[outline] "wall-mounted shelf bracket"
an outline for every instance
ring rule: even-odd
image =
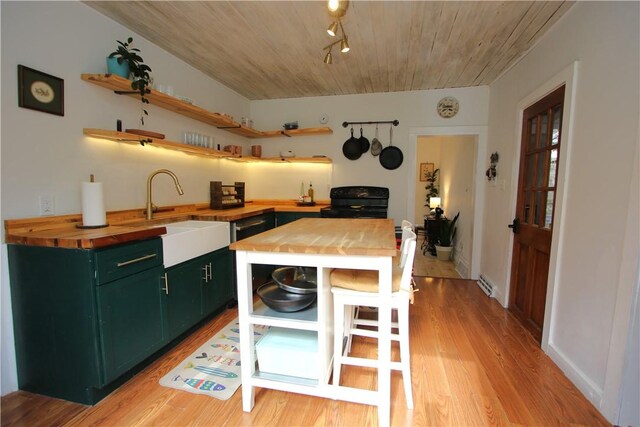
[[[136,90],[130,90],[126,91],[120,90],[114,90],[114,93],[120,95],[124,95],[139,94],[140,92]],[[148,89],[146,89],[144,93],[148,94],[152,92]]]
[[[350,125],[361,125],[382,124],[393,124],[391,125],[396,126],[400,125],[398,120],[394,120],[390,121],[375,121],[355,122],[348,122],[346,121],[341,124],[345,128],[349,126]]]

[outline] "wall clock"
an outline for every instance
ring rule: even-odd
[[[446,97],[441,99],[438,103],[437,107],[437,111],[440,116],[444,118],[452,118],[458,113],[459,109],[459,104],[457,99],[453,97]]]

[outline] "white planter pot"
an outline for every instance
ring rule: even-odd
[[[453,248],[452,246],[446,246],[448,247],[443,246],[435,245],[437,254],[437,259],[443,261],[449,261],[450,259]]]

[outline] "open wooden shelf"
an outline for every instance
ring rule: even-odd
[[[327,157],[289,157],[285,158],[279,157],[260,158],[229,153],[230,152],[216,150],[163,139],[152,138],[140,135],[123,132],[92,128],[84,128],[83,133],[88,136],[115,141],[128,144],[137,145],[141,145],[141,141],[152,146],[210,158],[222,158],[244,162],[260,162],[283,163],[314,163],[331,164],[332,160]]]
[[[107,139],[123,143],[137,145],[141,145],[141,141],[150,141],[151,146],[159,147],[175,151],[179,151],[200,156],[216,158],[228,158],[239,157],[239,155],[217,150],[195,146],[163,139],[151,138],[139,135],[122,132],[91,128],[86,128],[82,130],[85,135],[98,138]]]
[[[269,138],[278,137],[332,134],[332,129],[328,127],[288,130],[265,131],[265,132],[244,126],[219,113],[209,111],[158,91],[151,89],[146,96],[149,103],[187,117],[191,118],[234,134],[249,138]],[[114,74],[85,74],[80,75],[83,80],[128,96],[139,98],[139,93],[131,90],[131,81]]]
[[[319,135],[332,134],[333,132],[331,128],[327,127],[318,127],[314,128],[310,128],[287,130],[262,131],[262,138],[284,137],[306,136]]]
[[[282,163],[309,163],[328,164],[332,164],[332,159],[328,157],[324,156],[320,157],[263,157],[242,156],[238,157],[230,158],[230,160],[241,162],[259,162]]]

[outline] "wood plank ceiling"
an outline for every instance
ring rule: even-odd
[[[332,21],[323,1],[88,1],[87,5],[137,33],[211,77],[251,100],[418,90],[488,85],[513,64],[572,6],[574,2],[540,1],[476,1],[464,2],[442,1],[351,1],[342,22],[352,50],[345,54],[333,47],[333,65],[325,65],[323,48],[334,40],[325,31]]]

